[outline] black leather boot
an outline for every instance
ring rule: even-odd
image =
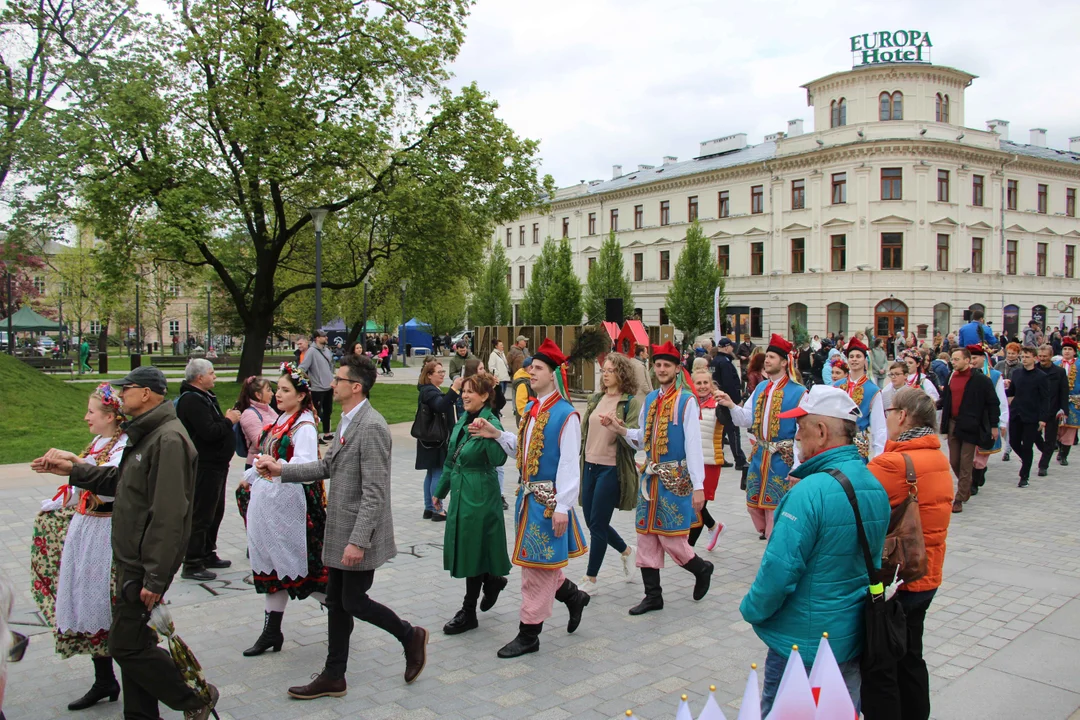
[[[284,640],[281,630],[281,624],[284,612],[269,611],[264,613],[264,628],[253,646],[242,652],[245,657],[251,657],[261,655],[268,649],[272,649],[276,652],[280,651]]]
[[[696,580],[693,592],[693,599],[697,601],[701,600],[708,592],[714,567],[711,562],[703,560],[696,555],[682,567],[694,574]]]
[[[569,619],[567,627],[567,633],[573,633],[579,626],[584,608],[590,603],[591,596],[577,587],[574,583],[566,579],[556,592],[555,599],[565,604],[569,612]]]
[[[740,486],[740,490],[745,491],[747,488],[747,483],[748,465],[742,468],[741,473]]]
[[[533,624],[519,623],[519,633],[513,640],[498,651],[497,656],[504,659],[518,657],[525,654],[537,652],[540,644],[538,639],[543,627],[543,623]]]
[[[983,485],[982,474],[986,471],[984,470],[973,469],[972,472],[971,495],[974,496],[978,494],[979,488]]]
[[[1068,466],[1068,457],[1071,450],[1071,445],[1066,445],[1062,444],[1059,445],[1058,460],[1059,464],[1063,466]]]
[[[664,606],[660,581],[660,570],[653,568],[641,568],[641,574],[645,590],[645,596],[641,602],[629,610],[630,615],[639,615],[656,610],[661,610]]]
[[[483,594],[478,608],[483,612],[490,610],[496,602],[501,592],[508,585],[508,579],[505,577],[501,577],[488,574],[484,582],[483,589]]]
[[[451,635],[460,634],[478,627],[478,622],[476,613],[477,601],[480,594],[484,579],[483,575],[466,578],[466,593],[462,607],[451,621],[447,622],[443,627],[444,634]]]
[[[120,686],[114,675],[111,657],[94,657],[92,660],[95,672],[95,681],[89,691],[82,697],[68,705],[68,711],[76,711],[89,708],[106,698],[111,702],[117,701],[121,690]]]

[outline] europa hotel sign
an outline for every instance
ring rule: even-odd
[[[894,30],[851,36],[851,50],[855,65],[865,64],[916,62],[929,62],[932,45],[929,33],[912,30]]]

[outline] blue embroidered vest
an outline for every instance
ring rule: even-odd
[[[857,421],[857,427],[860,432],[868,430],[870,425],[871,420],[870,416],[872,404],[875,396],[880,392],[880,388],[872,381],[868,379],[862,386],[863,394],[862,402],[859,405],[862,415]],[[833,383],[832,386],[847,390],[848,378],[844,378]]]
[[[572,405],[561,398],[548,410],[548,419],[543,431],[544,444],[539,460],[539,467],[536,475],[526,478],[531,481],[555,481],[560,459],[560,447],[559,443],[562,430],[567,420],[575,411]],[[532,406],[538,400],[531,400],[526,406],[523,418],[527,418]],[[525,459],[527,463],[528,458],[526,453]],[[527,453],[527,446],[523,452]],[[523,469],[523,476],[527,473]]]
[[[677,422],[667,421],[667,451],[654,460],[658,462],[680,461],[686,459],[685,446],[685,431],[683,419],[687,403],[692,396],[689,392],[684,389],[680,392],[680,396],[677,401],[675,410]],[[645,403],[645,410],[646,424],[653,404],[657,401],[660,391],[654,390],[648,394]],[[648,460],[653,461],[652,453]]]

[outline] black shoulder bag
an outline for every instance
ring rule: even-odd
[[[418,399],[418,406],[410,434],[426,447],[435,448],[447,443],[449,433],[445,416],[442,412],[433,411],[424,401],[422,395]]]
[[[870,583],[868,588],[864,613],[865,635],[864,649],[861,658],[861,667],[865,671],[896,663],[906,653],[907,631],[905,613],[896,596],[886,599],[883,586],[878,577],[865,533],[855,493],[849,479],[838,469],[827,469],[828,473],[834,477],[844,488],[854,513],[858,537],[863,552]]]

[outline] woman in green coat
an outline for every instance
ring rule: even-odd
[[[454,578],[466,578],[466,593],[462,608],[443,628],[447,635],[459,634],[478,627],[476,608],[482,590],[481,611],[487,611],[494,605],[500,592],[506,585],[510,569],[501,496],[496,469],[506,461],[506,454],[495,440],[470,435],[468,426],[480,417],[502,431],[501,424],[491,408],[498,386],[492,375],[481,373],[463,379],[461,394],[465,412],[450,433],[447,457],[440,480],[432,496],[441,500],[450,492],[454,498],[447,515],[444,545],[444,567]]]

